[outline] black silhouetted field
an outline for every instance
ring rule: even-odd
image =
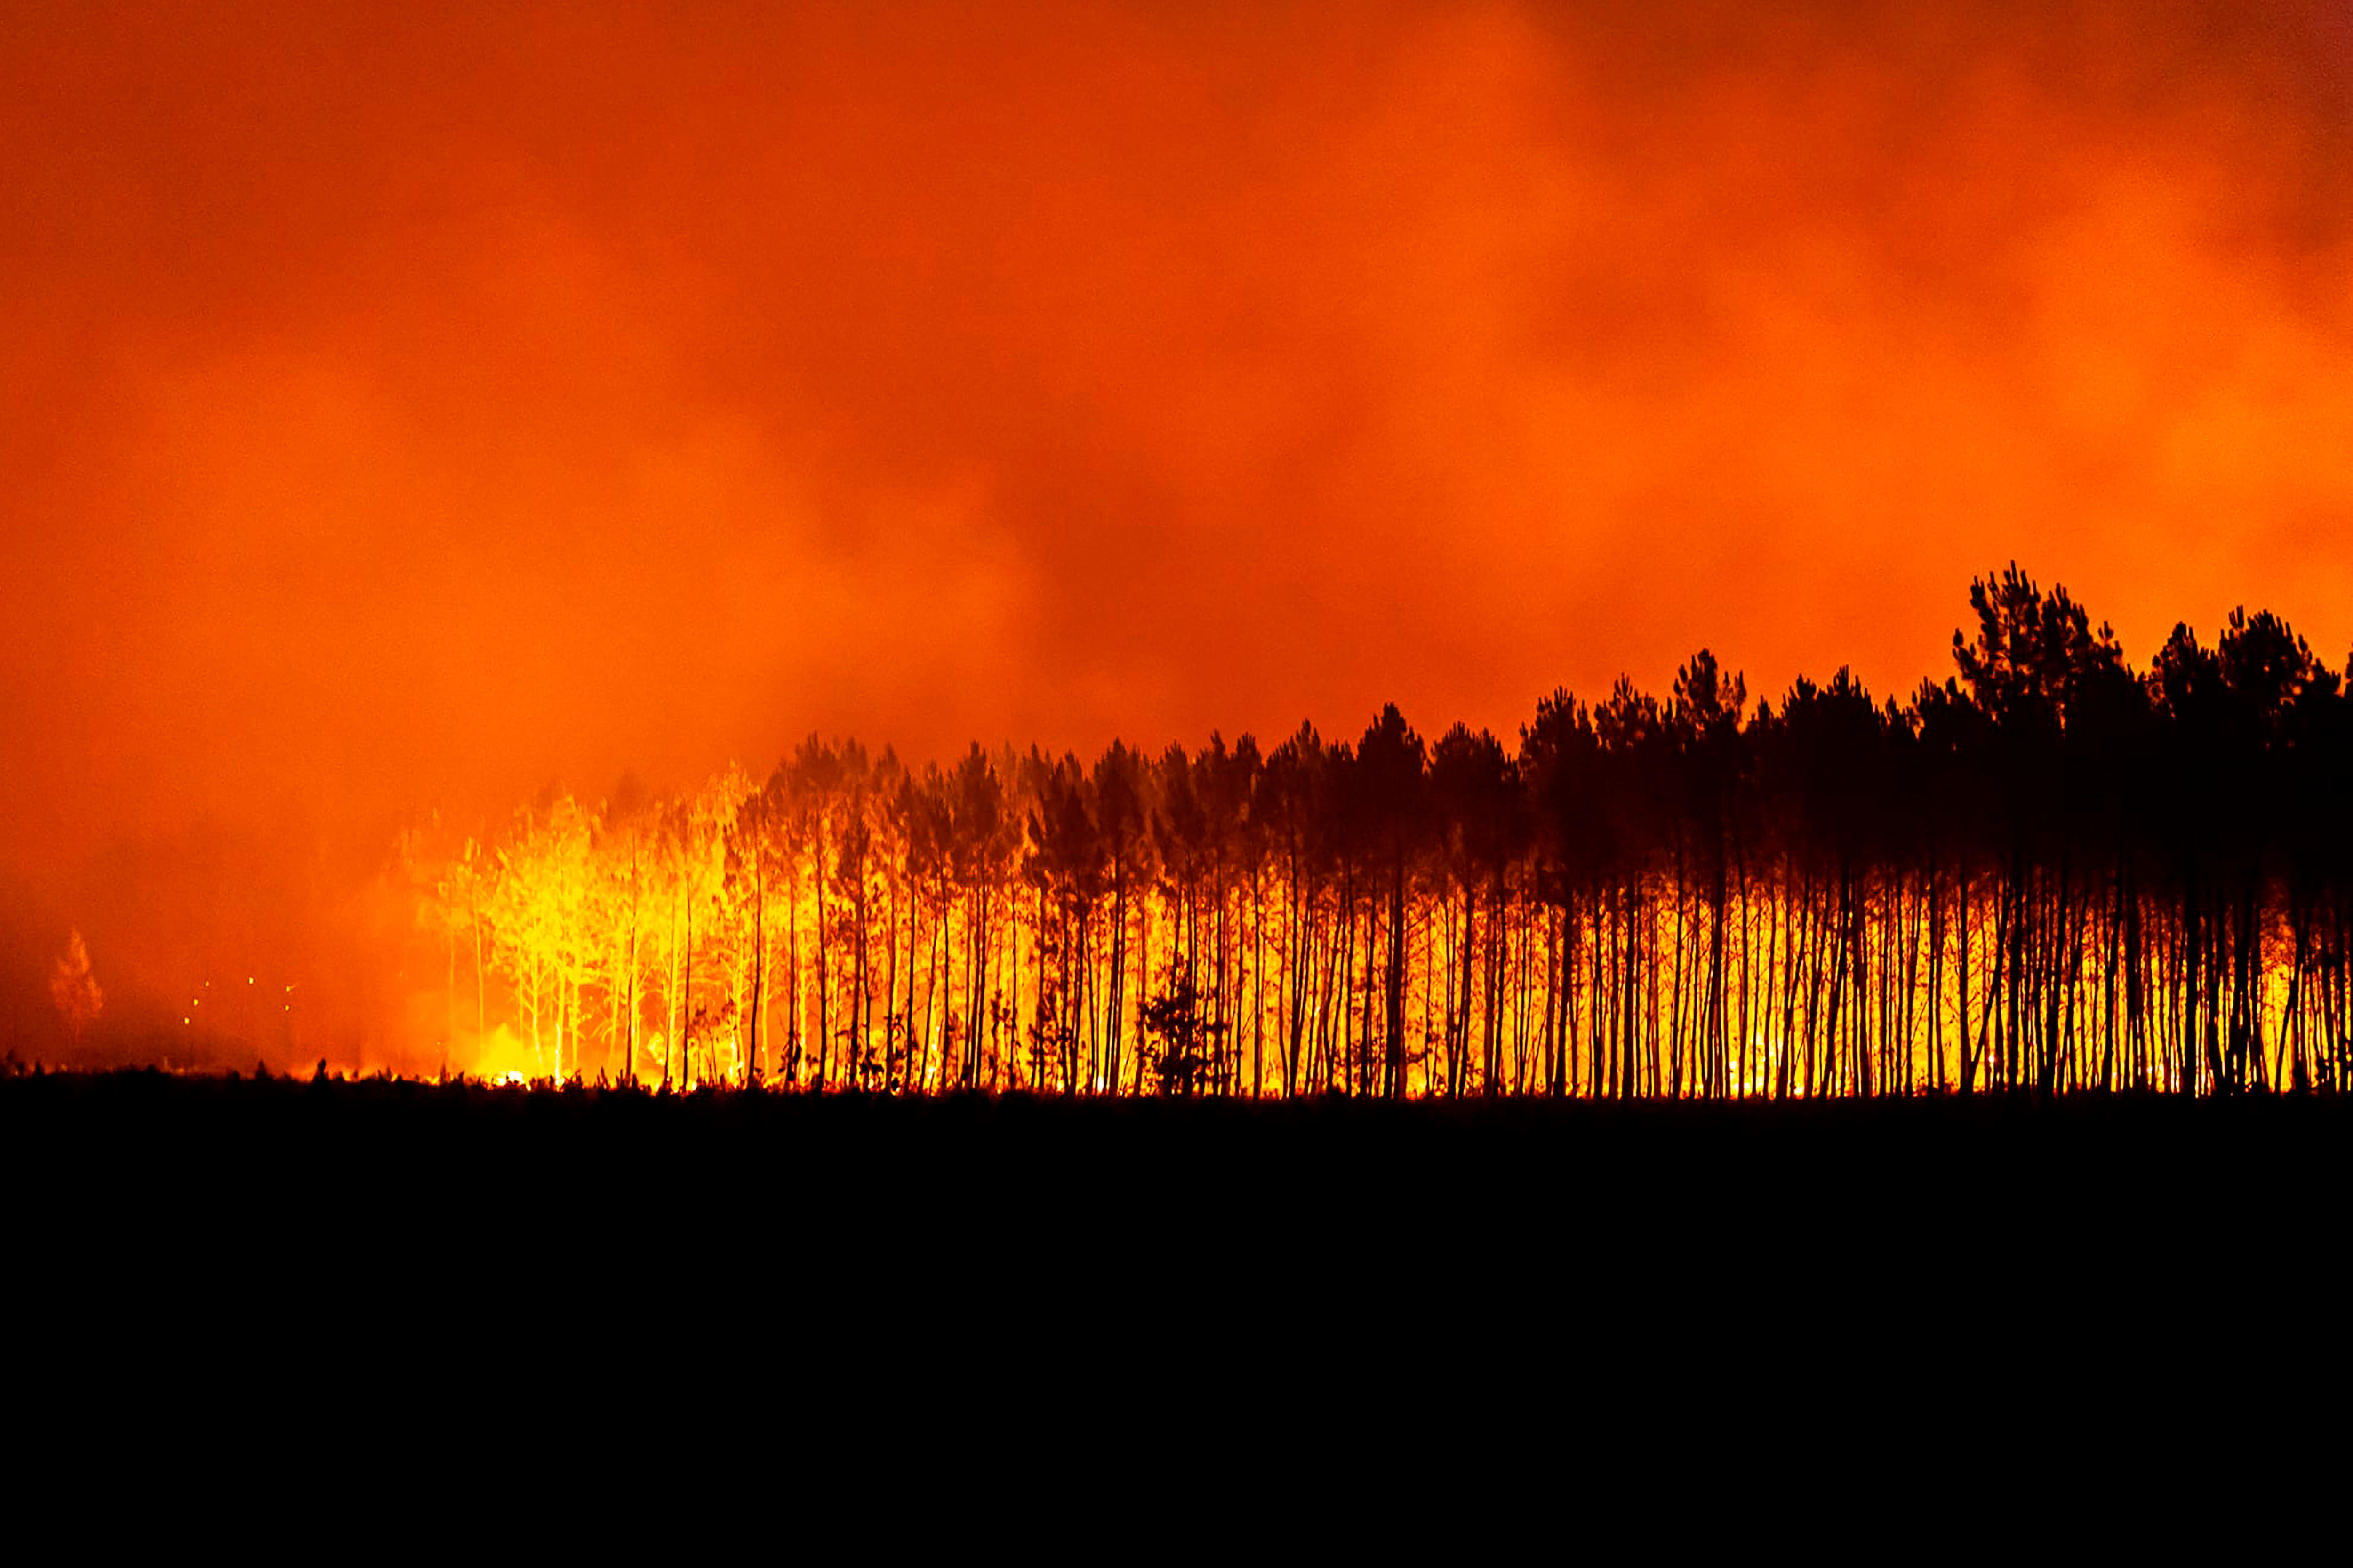
[[[1421,1310],[1461,1300],[1493,1302],[1496,1353],[1546,1354],[1546,1335],[1598,1309],[1672,1311],[1734,1339],[1791,1310],[1849,1311],[1903,1341],[1908,1314],[1969,1317],[1980,1333],[2101,1332],[2069,1303],[2110,1302],[2147,1327],[2191,1289],[2326,1275],[2353,1163],[2353,1106],[2335,1097],[1957,1097],[1783,1104],[1156,1100],[494,1089],[469,1084],[189,1078],[139,1072],[0,1079],[0,1146],[22,1239],[55,1252],[39,1289],[130,1291],[168,1317],[173,1300],[258,1293],[290,1329],[391,1310],[418,1323],[473,1322],[481,1302],[531,1302],[538,1321],[476,1324],[498,1342],[553,1330],[724,1352],[807,1332],[856,1345],[871,1311],[931,1316],[943,1354],[998,1311],[1131,1355],[1161,1335],[1237,1334],[1279,1362],[1372,1313],[1411,1341]],[[668,1302],[654,1323],[612,1317],[649,1295]],[[1289,1302],[1342,1316],[1288,1321]]]

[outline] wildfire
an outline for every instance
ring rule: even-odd
[[[733,767],[690,796],[635,807],[558,798],[519,815],[500,845],[406,843],[421,925],[441,947],[452,1040],[464,1010],[482,1077],[926,1092],[975,1089],[1082,1092],[1824,1096],[1996,1084],[2207,1089],[2336,1082],[2353,1056],[2353,872],[2323,840],[2305,847],[2303,894],[2260,852],[2183,864],[2176,830],[2147,816],[2101,703],[2200,749],[2216,719],[2182,692],[2197,669],[2213,671],[2204,703],[2242,702],[2240,774],[2332,800],[2329,769],[2353,773],[2353,698],[2273,620],[2236,616],[2218,655],[2178,636],[2143,677],[2060,591],[2046,598],[2013,572],[1995,594],[1978,584],[1979,640],[1957,654],[1972,689],[1926,686],[1910,709],[1878,705],[1845,675],[1748,713],[1741,683],[1700,655],[1663,704],[1621,684],[1602,706],[1548,700],[1513,755],[1458,726],[1430,749],[1388,709],[1352,748],[1303,731],[1264,755],[1250,739],[1147,759],[1116,743],[1095,763],[975,748],[952,772],[808,741],[764,784]],[[2052,816],[2031,773],[1989,804],[1984,773],[2070,745],[2073,777],[2116,793],[2086,829]],[[2284,750],[2295,725],[2337,739]]]

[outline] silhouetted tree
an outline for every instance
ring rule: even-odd
[[[400,862],[459,1036],[460,950],[470,948],[474,1037],[512,1028],[544,1077],[574,1074],[596,1035],[626,1081],[644,1067],[669,1084],[1126,1093],[1811,1096],[2111,1089],[2208,1093],[2343,1086],[2353,1044],[2353,703],[2344,679],[2274,614],[2234,612],[2211,647],[2178,626],[2144,672],[2061,586],[2044,591],[2014,565],[1974,582],[1950,676],[1880,701],[1845,669],[1749,707],[1745,682],[1704,648],[1681,666],[1663,702],[1622,678],[1597,705],[1558,690],[1539,702],[1515,749],[1461,724],[1429,749],[1392,706],[1348,746],[1304,726],[1265,753],[1250,735],[1146,756],[1116,742],[1093,761],[973,747],[951,771],[809,738],[759,786],[736,769],[666,802],[628,787],[598,804],[548,791],[486,843],[431,821],[404,839]]]

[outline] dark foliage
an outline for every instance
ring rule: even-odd
[[[654,837],[566,802],[523,821],[483,888],[467,860],[436,880],[455,1018],[467,950],[479,1019],[486,969],[561,1077],[602,1056],[614,1078],[906,1090],[1033,1089],[1081,1094],[1812,1098],[1939,1090],[2138,1089],[2198,1093],[2341,1087],[2353,1065],[2353,702],[2344,680],[2273,615],[2235,613],[2212,648],[2178,626],[2145,672],[2063,587],[2044,592],[2015,567],[1973,584],[1952,676],[1898,701],[1875,699],[1846,669],[1751,705],[1744,681],[1703,649],[1661,700],[1622,680],[1597,704],[1556,691],[1510,747],[1457,724],[1430,746],[1389,706],[1352,746],[1302,731],[1263,753],[1251,737],[1147,757],[1117,744],[1094,762],[975,749],[952,773],[810,739],[762,790],[740,776],[657,812]]]

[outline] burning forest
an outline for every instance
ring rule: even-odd
[[[2238,1368],[2321,1355],[2335,1285],[2247,1286],[2335,1258],[2353,1128],[2353,12],[2340,0],[1356,1],[1334,7],[1122,0],[795,0],[792,5],[19,0],[0,9],[0,1173],[11,1199],[10,1294],[73,1324],[131,1316],[100,1359],[255,1340],[191,1418],[262,1410],[243,1379],[275,1363],[389,1433],[382,1404],[336,1395],[343,1365],[440,1366],[530,1412],[510,1373],[558,1368],[607,1412],[607,1372],[711,1378],[733,1410],[552,1447],[575,1472],[653,1430],[807,1433],[899,1489],[940,1468],[877,1376],[990,1364],[1120,1380],[1205,1341],[1272,1392],[1324,1367],[1385,1398],[1416,1368],[1493,1381],[1520,1409],[1408,1433],[1395,1455],[1581,1426],[1646,1458],[1831,1450],[1691,1419],[1659,1370],[1853,1364],[1944,1416],[1939,1374],[2017,1433],[2035,1426],[1973,1384],[1986,1363]],[[388,1468],[353,1453],[340,1492],[532,1496],[522,1444],[410,1392],[438,1440]],[[48,1445],[138,1498],[115,1439],[149,1423],[82,1382],[105,1434]],[[1657,1444],[1593,1411],[1587,1374],[1619,1364],[1674,1428]],[[811,1407],[803,1366],[853,1377],[875,1441]],[[1280,1432],[1241,1491],[1308,1496]],[[1120,1489],[1191,1500],[1193,1473],[1143,1457]],[[1247,1454],[1244,1406],[1199,1402],[1206,1446]],[[1656,1356],[1585,1309],[1675,1325]],[[777,1363],[797,1380],[779,1398],[737,1392],[736,1372]],[[1521,1369],[1559,1365],[1577,1386],[1529,1398]],[[276,1425],[328,1458],[300,1405]]]
[[[1563,0],[1308,8],[807,3],[751,16],[611,5],[15,5],[0,24],[0,1060],[738,1087],[913,1096],[1790,1099],[2098,1085],[2200,1094],[2340,1081],[2348,1006],[2334,738],[2352,614],[2352,120],[2345,8],[2305,0],[1603,6]],[[1963,584],[2013,559],[2098,608],[1994,575],[1945,663]]]
[[[1845,670],[1751,703],[1743,679],[1701,651],[1660,697],[1621,679],[1605,698],[1546,697],[1511,744],[1459,724],[1429,742],[1391,705],[1352,741],[1302,729],[1270,747],[1247,735],[1147,755],[1116,742],[1094,758],[975,745],[951,766],[809,737],[765,776],[732,767],[690,795],[543,795],[494,835],[419,826],[399,847],[417,915],[412,969],[439,971],[448,1068],[499,1079],[919,1094],[1787,1099],[2002,1090],[2147,1089],[2194,1095],[2340,1087],[2353,1066],[2353,694],[2277,616],[2235,613],[2211,647],[2179,626],[2144,668],[2061,586],[2044,592],[2016,567],[1975,583],[1949,677],[1877,700]]]

